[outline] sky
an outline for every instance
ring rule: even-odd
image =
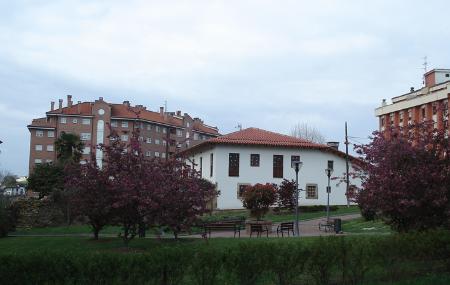
[[[340,141],[343,150],[344,124],[347,120],[352,143],[365,142],[378,125],[374,110],[382,101],[408,92],[411,87],[422,87],[424,55],[428,58],[428,68],[450,68],[450,32],[447,1],[386,0],[360,1],[343,0],[289,1],[248,0],[162,1],[105,1],[85,0],[45,1],[0,0],[0,141],[0,170],[8,170],[18,175],[27,175],[28,169],[30,135],[27,126],[33,118],[43,117],[50,108],[50,103],[71,94],[74,101],[92,101],[100,97],[113,104],[128,100],[133,104],[142,104],[155,111],[167,101],[168,111],[182,110],[218,128],[222,134],[236,131],[238,124],[289,134],[291,127],[300,122],[319,129],[328,141]]]

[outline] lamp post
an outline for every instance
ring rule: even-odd
[[[303,163],[299,160],[297,161],[293,161],[292,163],[295,170],[296,176],[296,182],[295,201],[295,236],[299,237],[299,213],[298,208],[299,194],[298,179],[298,175],[299,171],[301,168]]]
[[[328,161],[328,166],[325,170],[325,174],[327,175],[328,179],[328,184],[326,188],[327,196],[327,205],[326,209],[327,215],[327,224],[329,224],[329,197],[331,192],[330,179],[331,175],[333,172],[333,161]]]

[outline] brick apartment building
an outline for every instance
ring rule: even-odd
[[[450,69],[434,69],[424,74],[424,80],[425,86],[416,91],[412,86],[408,93],[392,98],[392,104],[387,104],[385,99],[383,99],[382,106],[375,109],[375,114],[379,119],[379,130],[383,131],[390,127],[402,127],[411,124],[424,121],[433,121],[435,129],[446,130],[447,134],[449,129],[448,119],[449,107],[448,103],[450,96]]]
[[[46,112],[46,117],[33,119],[31,124],[27,126],[30,132],[30,148],[29,171],[31,172],[35,165],[41,163],[49,163],[56,160],[55,141],[62,132],[78,134],[85,145],[82,159],[89,159],[93,151],[100,166],[104,153],[96,148],[97,145],[109,142],[110,127],[116,130],[122,141],[129,141],[133,128],[140,128],[140,137],[143,153],[148,157],[168,158],[175,153],[197,144],[202,141],[219,135],[218,128],[206,125],[200,118],[192,118],[186,113],[182,114],[181,111],[173,112],[166,112],[162,106],[158,112],[148,110],[142,105],[131,106],[128,100],[120,104],[108,103],[101,97],[93,102],[79,102],[75,105],[72,101],[72,95],[67,95],[67,105],[63,107],[63,100],[59,99],[59,106],[55,110],[55,102],[51,102],[50,111]]]

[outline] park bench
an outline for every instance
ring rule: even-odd
[[[332,221],[327,222],[319,223],[319,230],[321,231],[330,232],[334,231],[334,222]]]
[[[264,232],[266,232],[266,236],[268,237],[269,231],[269,229],[267,225],[260,224],[254,223],[250,223],[250,237],[252,237],[253,232],[255,232],[257,233],[257,237],[261,237],[261,234]]]
[[[203,225],[204,231],[204,237],[208,236],[211,237],[211,232],[216,231],[232,231],[234,232],[234,236],[235,238],[237,233],[240,238],[240,231],[243,227],[243,221],[241,220],[227,220],[225,221],[219,221],[215,222],[207,223]]]
[[[292,222],[285,222],[278,225],[277,230],[277,236],[279,237],[280,232],[282,236],[283,237],[284,237],[284,233],[287,233],[289,237],[291,231],[294,236],[294,223]]]

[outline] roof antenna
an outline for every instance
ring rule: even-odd
[[[427,56],[424,56],[423,59],[424,61],[422,65],[423,65],[424,74],[423,77],[423,85],[425,85],[425,75],[427,72],[427,68],[428,64],[427,60]]]
[[[168,112],[167,107],[167,100],[165,100],[164,102],[164,106],[167,113]]]
[[[243,124],[239,123],[238,124],[235,128],[239,129],[240,132],[242,129],[242,125]]]

